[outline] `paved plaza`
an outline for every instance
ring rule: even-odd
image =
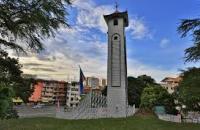
[[[41,108],[31,108],[34,106],[21,105],[19,106],[15,106],[15,108],[17,111],[20,118],[24,118],[35,117],[55,117],[56,111],[56,106],[44,106]]]

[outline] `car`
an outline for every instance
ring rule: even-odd
[[[32,107],[33,109],[42,108],[46,105],[44,104],[38,104]]]

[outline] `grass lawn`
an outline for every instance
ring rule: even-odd
[[[194,124],[181,124],[162,121],[158,120],[156,117],[152,116],[142,117],[137,116],[133,117],[130,117],[126,119],[125,118],[115,119],[107,119],[87,120],[66,120],[50,118],[32,118],[13,120],[3,120],[5,121],[0,120],[0,130],[200,130],[200,125]]]

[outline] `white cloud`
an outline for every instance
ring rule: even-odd
[[[65,80],[74,79],[78,80],[79,70],[79,66],[80,64],[84,71],[87,76],[91,76],[93,75],[101,77],[106,77],[106,69],[104,65],[106,65],[107,44],[103,42],[98,41],[98,36],[91,36],[91,38],[86,37],[83,33],[82,29],[78,27],[74,27],[76,28],[70,30],[62,28],[56,36],[57,37],[48,39],[44,42],[46,50],[40,54],[30,54],[27,58],[27,56],[23,57],[23,56],[19,58],[21,63],[24,65],[23,69],[24,73],[29,74],[38,75],[38,78],[52,79],[57,80]]]
[[[100,30],[104,33],[108,32],[107,31],[107,26],[103,17],[103,15],[110,14],[114,12],[114,9],[112,5],[103,5],[99,6],[95,5],[95,3],[90,0],[82,1],[78,0],[75,4],[75,7],[77,7],[79,11],[77,18],[77,24],[81,26],[85,26],[89,28],[96,28]],[[129,15],[129,27],[126,29],[132,34],[133,38],[133,39],[152,38],[152,35],[150,31],[141,18],[135,17],[130,17]]]
[[[96,28],[100,30],[104,33],[108,32],[107,31],[107,27],[103,17],[103,15],[113,13],[111,12],[115,12],[114,11],[113,7],[109,5],[105,5],[97,6],[94,2],[90,1],[87,0],[83,2],[83,1],[78,0],[78,1],[74,3],[76,8],[78,9],[77,24],[77,25],[86,27],[91,28]]]
[[[79,70],[78,65],[82,65],[81,66],[86,76],[95,76],[103,78],[107,78],[106,77],[107,66],[106,59],[96,58],[97,57],[92,58],[88,58],[88,57],[83,55],[82,57],[76,55],[82,60],[78,63],[75,57],[69,58],[64,55],[64,54],[58,52],[54,54],[55,60],[53,60],[53,56],[52,55],[46,58],[50,59],[46,61],[35,56],[29,57],[22,57],[20,58],[20,62],[25,66],[23,69],[24,73],[38,75],[39,78],[44,78],[58,80],[67,80],[71,79],[72,80],[75,78],[77,81],[79,77]],[[174,74],[178,74],[178,70],[168,70],[162,69],[158,67],[149,66],[132,59],[128,58],[128,76],[134,76],[136,77],[144,74],[149,75],[156,79],[157,82],[160,82],[164,77],[171,76],[177,76]],[[32,63],[33,65],[29,64]],[[38,69],[33,69],[36,68]],[[42,69],[45,68],[47,69]],[[49,69],[50,71],[47,70]]]
[[[151,76],[158,82],[160,82],[163,78],[171,76],[173,77],[177,76],[178,72],[177,70],[167,70],[154,66],[149,66],[132,59],[128,59],[128,74],[129,76],[133,76],[137,77],[137,76],[146,74],[147,75]]]
[[[165,48],[169,45],[170,41],[169,39],[165,38],[163,38],[160,43],[160,47],[163,48]]]
[[[152,37],[152,35],[150,31],[146,25],[145,24],[143,20],[137,17],[135,17],[129,20],[129,28],[128,26],[127,30],[130,31],[133,38],[134,39],[141,39],[146,38],[151,39]]]

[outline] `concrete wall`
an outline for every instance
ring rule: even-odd
[[[172,122],[181,123],[181,115],[176,115],[178,116],[175,115],[163,114],[159,114],[157,115],[160,120],[168,121]]]

